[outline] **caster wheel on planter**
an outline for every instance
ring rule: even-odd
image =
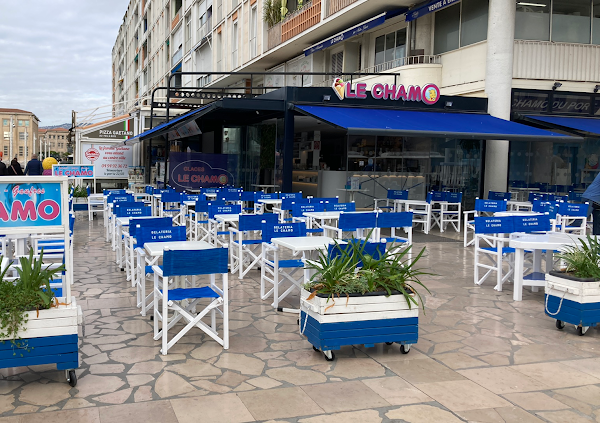
[[[385,342],[386,345],[393,345],[393,342]]]
[[[579,336],[583,336],[587,331],[589,328],[589,326],[584,326],[586,327],[579,326],[577,329],[577,333]]]
[[[563,321],[559,320],[557,320],[556,323],[556,328],[560,330],[561,330],[565,327],[565,323]]]
[[[327,362],[328,361],[334,361],[335,359],[335,355],[333,351],[329,350],[330,351],[323,351],[324,356]]]
[[[321,351],[313,345],[312,347],[314,351],[319,352]]]
[[[410,350],[411,346],[410,344],[405,344],[407,345],[402,345],[400,346],[400,350],[402,354],[408,354]]]
[[[72,387],[75,387],[77,383],[77,377],[75,371],[76,370],[70,370],[66,371],[66,376],[68,384]]]

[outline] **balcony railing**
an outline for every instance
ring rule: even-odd
[[[183,51],[180,47],[173,55],[172,60],[172,66],[173,66],[179,62],[182,59]]]
[[[303,32],[309,28],[319,23],[321,16],[321,0],[314,0],[301,9],[291,14],[282,22],[281,29],[281,42],[284,42]]]
[[[277,45],[281,44],[281,26],[282,26],[281,22],[280,22],[269,28],[267,33],[268,35],[268,40],[267,47],[268,45],[268,50],[275,48]]]
[[[418,55],[416,56],[409,56],[378,64],[365,68],[358,72],[358,74],[363,73],[376,73],[385,72],[391,69],[409,65],[426,64],[441,64],[441,56],[437,55]]]
[[[356,2],[357,0],[328,0],[328,6],[326,12],[326,17],[328,17]]]
[[[204,24],[198,28],[197,33],[197,42],[201,41],[211,33],[211,29],[208,23]]]
[[[539,41],[516,40],[514,47],[513,77],[520,79],[535,79],[600,82],[600,45],[562,43]]]

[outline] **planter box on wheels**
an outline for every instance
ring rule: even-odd
[[[553,271],[546,275],[545,286],[545,314],[557,320],[556,325],[558,329],[562,329],[566,323],[572,324],[576,326],[579,335],[584,335],[590,326],[593,326],[600,322],[600,280],[578,278],[562,273]]]
[[[18,333],[17,346],[4,337],[0,339],[0,368],[5,368],[57,363],[57,370],[66,370],[69,383],[74,387],[76,383],[75,369],[79,367],[78,356],[78,325],[81,319],[81,313],[73,297],[71,304],[51,308],[46,310],[34,311],[28,312],[28,320],[26,324],[26,329]],[[63,303],[65,298],[58,298],[59,303]]]
[[[388,296],[383,292],[369,293],[364,295],[352,294],[349,298],[343,297],[335,298],[335,305],[326,295],[320,294],[309,300],[310,292],[302,288],[301,298],[300,331],[316,349],[323,352],[327,360],[334,360],[333,350],[339,350],[342,346],[364,344],[367,348],[379,343],[400,343],[402,353],[408,353],[411,345],[418,341],[418,306],[413,303],[411,309],[402,293]]]

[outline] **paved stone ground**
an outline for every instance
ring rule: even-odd
[[[297,333],[296,316],[277,314],[258,296],[258,271],[241,281],[231,277],[231,348],[226,351],[198,331],[187,335],[165,356],[160,356],[158,343],[152,340],[150,320],[140,316],[134,304],[134,291],[114,262],[108,244],[104,242],[101,223],[78,219],[75,229],[75,291],[85,315],[85,336],[82,342],[78,385],[71,389],[61,373],[48,366],[0,370],[0,423],[59,422],[232,422],[265,421],[314,423],[361,422],[571,422],[600,421],[600,334],[593,328],[583,337],[577,336],[573,327],[558,331],[553,320],[544,315],[543,293],[526,292],[521,303],[512,302],[512,286],[496,293],[491,286],[473,287],[472,251],[455,242],[417,244],[428,248],[422,266],[439,275],[423,278],[433,293],[426,297],[427,313],[420,316],[420,341],[407,355],[400,354],[398,346],[348,347],[337,353],[337,361],[330,363]]]

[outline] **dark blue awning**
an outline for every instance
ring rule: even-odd
[[[309,115],[337,126],[348,130],[348,134],[358,135],[404,136],[497,140],[526,141],[565,141],[578,142],[583,140],[579,137],[570,136],[552,132],[493,117],[485,114],[456,113],[425,111],[415,111],[392,109],[380,109],[345,107],[296,105],[295,109],[304,114]]]
[[[547,116],[526,116],[528,119],[566,128],[569,128],[600,135],[600,118],[584,117]]]
[[[127,146],[141,141],[145,139],[152,138],[160,135],[159,131],[165,133],[161,130],[165,130],[171,128],[177,123],[187,118],[188,118],[210,106],[211,105],[207,105],[189,112],[180,116],[158,125],[153,128],[146,131],[134,137],[129,139],[124,142]]]

